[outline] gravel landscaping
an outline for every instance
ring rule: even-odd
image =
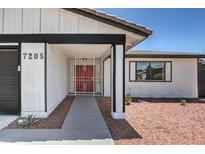
[[[18,119],[9,124],[6,128],[24,128],[41,129],[60,129],[69,110],[74,98],[75,97],[68,97],[66,99],[65,98],[63,102],[59,104],[55,110],[45,119],[35,119],[38,121],[30,126],[31,127],[20,125],[22,124],[18,124]]]
[[[110,98],[102,97],[96,97],[99,106],[105,120],[115,143],[116,144],[205,144],[205,100],[192,99],[186,100],[188,101],[185,106],[181,105],[181,104],[179,99],[134,99],[131,105],[126,106],[126,120],[115,120],[111,118],[110,111]]]

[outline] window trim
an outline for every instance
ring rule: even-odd
[[[172,61],[156,61],[150,60],[152,61],[143,61],[137,60],[135,61],[129,61],[129,82],[172,82]],[[136,80],[131,80],[131,63],[134,62],[135,62],[135,66],[136,65],[138,65],[136,63],[138,62],[150,62],[148,63],[155,62],[163,62],[164,64],[164,71],[163,69],[164,75],[164,79],[162,80],[137,80],[137,78],[134,79]],[[168,81],[166,81],[166,63],[170,63],[170,80]],[[136,71],[135,74],[136,76]],[[135,68],[136,70],[136,67]]]

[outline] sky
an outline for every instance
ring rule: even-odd
[[[205,52],[205,9],[137,9],[133,9],[135,8],[129,9],[121,9],[113,8],[115,9],[108,8],[110,9],[96,9],[117,16],[144,26],[152,30],[153,31],[152,35],[142,42],[134,47],[133,49],[142,50],[179,51],[184,52]]]

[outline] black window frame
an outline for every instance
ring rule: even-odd
[[[172,82],[172,61],[129,61],[129,82]],[[164,67],[163,68],[163,80],[137,80],[137,63],[139,62],[146,62],[150,63],[150,67],[151,66],[151,62],[162,62]],[[167,81],[166,78],[166,63],[170,63],[171,67],[170,70],[170,80]],[[131,63],[134,62],[135,62],[135,80],[131,80]]]

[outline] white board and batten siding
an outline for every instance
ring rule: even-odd
[[[59,51],[54,49],[47,45],[47,80],[45,80],[45,43],[22,43],[21,64],[21,116],[23,117],[29,115],[27,114],[32,114],[40,118],[47,117],[66,96],[68,92],[68,60],[66,56],[63,51]],[[47,102],[45,99],[45,82],[47,82]],[[33,56],[36,55],[37,57]]]
[[[43,9],[35,8],[0,8],[0,34],[24,34],[47,33],[88,33],[92,34],[93,33],[98,34],[102,33],[105,34],[126,34],[126,40],[130,43],[135,40],[134,38],[144,39],[143,37],[121,29],[90,18],[62,9],[54,8],[41,8]]]
[[[32,114],[36,116],[37,117],[46,117],[47,115],[45,111],[45,52],[44,54],[45,48],[45,44],[43,43],[22,43],[21,48],[22,46],[21,55],[21,116],[23,117],[29,115],[27,114]]]
[[[182,58],[174,58],[176,59],[168,58],[126,58],[125,67],[125,94],[130,94],[134,97],[155,98],[196,98],[198,97],[197,74],[197,59],[191,58],[186,59]],[[135,80],[136,74],[135,75],[136,70],[134,61],[165,61],[166,63],[165,77],[167,82],[139,82],[129,81],[131,80]],[[110,96],[110,88],[106,84],[110,83],[110,78],[106,77],[108,75],[104,75],[104,96]],[[110,59],[106,59],[106,65],[104,65],[104,68],[107,72],[110,68],[109,69],[110,63]]]
[[[197,79],[197,59],[192,58],[194,59],[188,58],[189,59],[179,58],[174,58],[176,59],[168,58],[135,58],[127,58],[125,63],[126,67],[125,72],[125,84],[125,88],[126,94],[130,93],[132,95],[130,96],[139,97],[146,97],[171,98],[197,98],[198,96]],[[134,81],[130,82],[130,80],[134,80],[135,78],[135,63],[129,62],[132,61],[165,61],[166,68],[165,73],[165,81],[168,81],[166,82],[136,82]],[[130,68],[129,67],[130,64]]]

